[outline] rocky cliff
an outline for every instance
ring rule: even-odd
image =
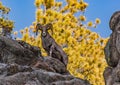
[[[9,38],[2,36],[0,36],[0,85],[90,85],[88,81],[78,78],[76,78],[69,73],[63,63],[57,59],[53,58],[48,56],[49,57],[43,57],[39,48],[34,46],[32,46],[22,41],[18,40],[13,40]]]
[[[109,26],[110,24],[110,29],[112,30],[112,34],[111,32],[110,38],[105,48],[105,54],[106,60],[108,64],[108,68],[107,66],[104,72],[104,76],[105,82],[106,85],[120,85],[120,45],[119,47],[120,43],[120,11],[118,11],[114,13],[111,18],[110,21]]]

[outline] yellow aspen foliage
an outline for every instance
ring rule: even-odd
[[[98,18],[96,18],[95,22],[96,24],[100,24],[100,19]]]
[[[24,30],[20,30],[20,33],[23,34],[24,32]]]
[[[43,12],[42,9],[38,8],[40,9],[37,9],[36,14],[36,21],[39,22],[40,22],[40,18],[43,16],[42,13]]]
[[[57,2],[56,4],[55,2],[55,7],[61,7],[62,6],[62,2]]]
[[[44,0],[35,0],[35,5],[38,9],[39,8],[41,4],[42,4]]]
[[[28,33],[29,32],[29,28],[27,27],[25,27],[25,33]]]
[[[80,17],[81,22],[82,21],[86,21],[86,17],[82,15]]]
[[[84,0],[80,0],[78,7],[80,11],[85,11],[86,7],[87,9],[88,3],[84,2]]]
[[[88,22],[87,22],[86,17],[84,14],[85,11],[88,5],[84,0],[66,0],[66,5],[61,4],[64,2],[58,2],[54,0],[44,0],[42,4],[42,0],[35,0],[36,10],[36,19],[30,27],[29,27],[27,32],[23,32],[25,31],[21,30],[22,35],[22,39],[32,45],[40,47],[43,56],[47,56],[46,52],[45,51],[42,46],[41,42],[41,34],[40,30],[38,36],[35,35],[36,30],[35,25],[36,27],[37,22],[39,22],[44,25],[48,23],[52,23],[53,25],[53,33],[52,35],[51,31],[48,31],[50,34],[61,47],[63,47],[63,49],[67,54],[69,59],[68,63],[67,68],[72,75],[79,78],[86,79],[93,85],[104,85],[103,72],[105,68],[107,65],[105,60],[105,56],[103,50],[109,38],[104,38],[100,37],[100,35],[94,32],[87,28],[96,26],[100,23],[100,19],[96,18],[95,22],[93,23],[92,21]],[[79,16],[74,16],[75,12],[76,13],[79,12],[83,14]],[[44,7],[39,7],[41,3]],[[83,23],[83,21],[87,23],[87,24]]]
[[[92,27],[93,26],[93,22],[91,21],[87,23],[88,28],[89,27]]]
[[[14,35],[17,35],[19,33],[16,31],[15,30]]]
[[[9,14],[10,10],[11,9],[3,5],[1,1],[0,2],[0,27],[1,29],[0,34],[2,34],[2,30],[7,29],[7,31],[9,31],[11,33],[14,27],[14,22],[10,20],[9,20],[7,15]]]
[[[55,5],[55,0],[44,0],[44,4],[46,7],[46,9],[48,9]]]

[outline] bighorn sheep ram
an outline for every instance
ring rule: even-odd
[[[38,30],[41,30],[41,33],[42,45],[45,50],[49,56],[60,60],[60,61],[64,63],[65,66],[67,66],[68,61],[68,57],[64,51],[62,49],[55,41],[52,37],[48,32],[48,31],[50,28],[53,33],[52,28],[53,30],[53,27],[51,23],[50,23],[46,25],[44,25],[44,26],[39,23],[36,25],[36,31],[37,29],[36,34],[37,36]]]

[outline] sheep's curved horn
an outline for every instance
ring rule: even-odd
[[[46,26],[46,29],[49,30],[49,28],[52,32],[53,35],[53,25],[50,23],[49,22]]]
[[[42,25],[39,23],[37,23],[36,28],[36,36],[38,34],[38,30],[42,30]]]

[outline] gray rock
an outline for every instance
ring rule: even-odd
[[[36,52],[35,54],[32,50],[25,48],[25,46],[20,44],[16,41],[3,36],[0,36],[0,47],[2,47],[0,50],[0,62],[3,63],[16,63],[20,65],[29,65],[34,62],[36,62],[39,56],[36,56]],[[29,44],[28,46],[30,46]],[[32,46],[31,47],[32,49]]]
[[[110,28],[112,31],[112,33],[108,42],[106,46],[104,52],[105,50],[105,57],[108,64],[108,68],[107,66],[106,68],[103,75],[104,75],[105,83],[105,85],[120,85],[120,38],[119,40],[120,36],[120,11],[118,11],[114,13],[111,18],[109,23],[110,27]]]
[[[75,78],[73,76],[69,75],[62,75],[57,73],[49,72],[42,70],[35,70],[37,71],[30,72],[26,72],[18,73],[14,75],[5,77],[1,77],[0,80],[0,85],[28,85],[26,84],[31,85],[91,85],[88,83],[89,82],[81,79]]]
[[[59,59],[51,57],[42,57],[40,49],[38,47],[32,46],[22,41],[13,40],[4,36],[0,36],[0,85],[90,85],[88,81],[80,79],[81,78],[76,78],[71,75],[65,66]]]

